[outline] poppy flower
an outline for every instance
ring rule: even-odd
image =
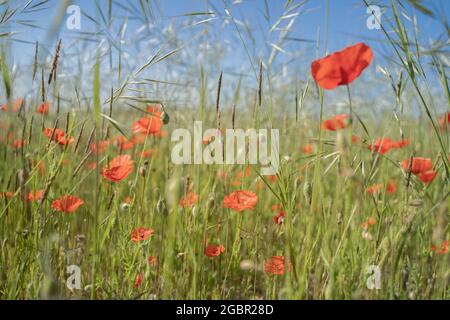
[[[271,210],[274,211],[281,211],[282,209],[282,204],[275,204],[271,206]]]
[[[149,256],[147,259],[148,264],[152,266],[156,265],[157,263],[157,257],[155,256]]]
[[[401,148],[408,145],[409,141],[405,139],[398,141],[393,141],[389,138],[384,138],[382,139],[377,139],[374,144],[368,146],[369,150],[382,154],[382,155],[386,153],[392,149],[399,148]]]
[[[347,121],[346,121],[349,116],[346,114],[342,114],[338,115],[334,116],[336,117],[329,118],[324,120],[322,124],[322,128],[329,131],[337,131],[337,130],[345,128],[347,125]]]
[[[6,192],[0,192],[0,197],[12,198],[14,196],[14,192],[8,191]]]
[[[417,157],[413,157],[412,160],[411,168],[411,172],[414,174],[418,174],[432,169],[432,162],[430,158]],[[410,159],[404,159],[402,162],[402,166],[405,171],[408,172],[410,165]]]
[[[120,151],[125,151],[133,148],[134,144],[134,142],[130,140],[123,136],[119,136],[115,138],[115,142]]]
[[[388,182],[388,183],[386,187],[386,191],[387,193],[391,193],[391,194],[396,192],[397,190],[397,186],[395,181],[392,181]]]
[[[151,237],[154,233],[154,230],[150,228],[139,227],[132,230],[131,235],[131,241],[136,242],[140,242],[146,240]]]
[[[220,255],[225,251],[225,247],[221,245],[207,244],[204,251],[204,255],[208,257],[216,257]]]
[[[184,208],[187,208],[191,207],[198,201],[198,197],[196,193],[191,191],[192,192],[188,192],[180,201],[180,205]]]
[[[44,133],[49,139],[51,139],[57,143],[61,145],[66,145],[70,144],[74,142],[74,137],[65,135],[67,134],[63,130],[56,128],[55,129],[49,128],[45,128]]]
[[[156,153],[156,149],[152,148],[150,148],[141,152],[140,153],[140,157],[145,158],[147,158]]]
[[[22,107],[24,103],[24,99],[22,98],[17,98],[19,99],[15,99],[12,103],[12,111],[14,112],[18,112]],[[7,103],[0,106],[0,110],[4,111],[8,111],[8,105]]]
[[[302,153],[306,154],[310,154],[314,153],[315,147],[313,144],[307,144],[302,147]]]
[[[285,264],[285,260],[284,256],[274,256],[264,262],[264,272],[269,274],[278,275],[282,275],[287,271],[291,271],[292,269],[292,265],[290,262],[286,263]]]
[[[435,176],[436,178],[437,172],[434,170],[429,170],[421,172],[416,176],[424,183],[427,184],[434,180]]]
[[[376,219],[372,217],[371,217],[366,221],[361,224],[361,226],[362,228],[367,229],[367,228],[376,224]]]
[[[373,194],[378,192],[382,190],[384,186],[382,185],[384,184],[375,184],[365,189],[366,193],[368,193]]]
[[[351,139],[353,144],[356,144],[360,142],[361,139],[362,138],[356,135],[352,135]]]
[[[134,123],[132,127],[133,133],[140,133],[149,135],[158,133],[161,130],[163,123],[160,112],[157,112],[152,115],[145,117],[142,118],[135,122]]]
[[[142,275],[140,272],[136,275],[133,287],[136,289],[139,288],[142,282]]]
[[[50,102],[44,102],[42,103],[37,107],[36,112],[42,114],[47,114],[50,108],[51,104]]]
[[[75,212],[80,206],[84,204],[83,200],[75,196],[70,195],[66,195],[52,202],[52,209],[62,212],[69,213]]]
[[[14,140],[12,143],[12,147],[15,149],[19,149],[23,147],[27,144],[27,141],[25,140]]]
[[[285,212],[283,211],[279,211],[277,215],[273,217],[273,219],[274,223],[278,225],[282,225],[284,220],[285,214]]]
[[[224,207],[240,212],[241,211],[249,209],[253,209],[257,202],[258,198],[256,194],[250,191],[243,190],[235,191],[224,197],[223,204]]]
[[[134,167],[130,155],[121,155],[116,157],[110,161],[107,167],[102,170],[101,175],[106,179],[113,182],[118,182],[126,178],[132,171]]]
[[[441,242],[441,243],[438,247],[434,246],[430,247],[432,248],[430,249],[438,254],[444,254],[448,252],[449,250],[450,245],[450,241],[449,240],[445,240]]]
[[[316,61],[311,64],[311,71],[312,75],[319,87],[329,90],[336,88],[337,86],[349,84],[359,77],[363,70],[369,66],[373,58],[372,49],[363,43],[359,43],[348,47],[341,51],[336,52]]]
[[[34,191],[29,192],[27,196],[27,200],[31,202],[40,200],[42,198],[44,190],[35,190],[37,191],[32,192]]]
[[[96,143],[91,143],[89,147],[90,151],[94,154],[101,154],[106,150],[109,145],[109,141],[107,140],[101,140],[103,141],[99,141],[96,145]]]

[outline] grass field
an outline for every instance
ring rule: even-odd
[[[341,60],[318,60],[345,47],[314,54],[297,79],[283,79],[283,86],[275,84],[267,62],[254,57],[250,79],[241,76],[235,81],[196,62],[188,79],[180,78],[177,84],[145,80],[145,70],[161,63],[180,65],[182,49],[162,51],[136,64],[129,73],[115,66],[116,75],[106,74],[108,55],[98,51],[77,83],[89,87],[89,91],[67,90],[66,77],[59,76],[73,61],[63,52],[67,41],[63,36],[46,54],[37,42],[32,66],[20,72],[33,80],[33,86],[24,99],[16,92],[18,75],[4,44],[1,59],[2,78],[0,124],[0,299],[377,299],[450,299],[449,207],[450,203],[449,129],[448,36],[434,52],[416,42],[413,28],[405,21],[403,3],[423,11],[428,10],[414,1],[387,1],[387,9],[392,18],[381,29],[389,58],[383,61],[379,51],[370,50],[378,63],[377,68],[367,57],[342,55]],[[279,171],[271,176],[260,175],[260,165],[176,165],[171,161],[173,130],[184,127],[192,132],[194,120],[202,121],[204,128],[280,129]],[[309,67],[316,60],[333,70],[340,63],[352,72],[359,68],[362,75],[325,89],[335,78],[318,79]],[[303,10],[298,1],[285,1],[285,16]],[[171,102],[184,96],[196,91],[195,97],[185,105]],[[209,14],[193,13],[207,29]],[[73,266],[80,271],[80,287],[73,281]],[[378,99],[389,99],[388,108],[378,109]],[[109,85],[108,76],[123,80],[113,88]],[[202,150],[217,140],[203,139]],[[358,67],[363,59],[369,66]],[[149,85],[160,89],[146,91]],[[7,32],[2,38],[15,37]]]

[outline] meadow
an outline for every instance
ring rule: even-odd
[[[275,79],[269,61],[253,56],[251,48],[244,48],[244,58],[253,60],[250,76],[233,78],[198,61],[175,81],[149,79],[144,73],[161,63],[178,70],[181,64],[193,61],[181,56],[182,44],[176,49],[158,51],[147,60],[139,60],[129,71],[119,57],[110,58],[109,51],[95,50],[82,74],[69,80],[78,85],[67,85],[66,69],[77,63],[63,52],[69,40],[62,37],[47,51],[37,42],[29,47],[33,57],[29,69],[16,70],[4,42],[0,60],[2,75],[0,125],[0,299],[450,299],[450,196],[450,135],[450,93],[448,83],[448,35],[434,51],[419,43],[406,17],[410,8],[427,15],[427,7],[420,1],[387,1],[386,9],[391,17],[380,32],[390,59],[382,60],[381,53],[356,39],[345,46],[314,53],[303,65],[305,71],[294,78]],[[175,165],[171,158],[174,143],[170,134],[179,127],[192,131],[194,121],[202,121],[204,128],[217,128],[216,138],[202,137],[202,151],[219,142],[224,129],[280,129],[279,169],[275,175],[260,175],[260,165],[195,164]],[[302,10],[302,1],[283,1],[284,15],[280,21],[290,21],[291,15]],[[194,12],[184,16],[206,28],[213,13]],[[19,75],[33,80],[26,96],[17,93]],[[142,7],[141,18],[146,18],[152,4],[138,0]],[[291,26],[278,23],[284,38]],[[102,18],[111,19],[110,0]],[[3,21],[8,19],[11,8],[3,6]],[[282,54],[281,41],[270,55]],[[233,24],[231,4],[226,18]],[[388,99],[387,107],[377,109],[383,99]],[[1,35],[2,40],[15,37],[13,33]],[[174,103],[194,93],[188,102]],[[122,80],[110,87],[109,78]],[[236,23],[238,38],[243,27]]]

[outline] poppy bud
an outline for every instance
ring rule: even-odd
[[[164,125],[167,125],[169,123],[170,119],[169,114],[168,116],[167,112],[164,111],[161,116],[161,118],[163,122]]]

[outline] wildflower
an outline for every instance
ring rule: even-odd
[[[130,156],[128,155],[120,155],[111,160],[107,167],[104,168],[101,173],[102,176],[109,181],[118,182],[126,178],[132,171],[134,166]]]
[[[312,144],[307,144],[302,147],[302,153],[306,154],[310,154],[314,153],[315,149],[315,146]]]
[[[68,145],[74,142],[74,137],[65,135],[67,134],[63,130],[56,128],[55,129],[49,128],[45,128],[44,133],[49,139],[51,139],[57,143],[61,145]]]
[[[37,191],[32,192],[34,191],[29,192],[27,196],[27,200],[31,202],[40,200],[42,198],[44,191],[45,190],[35,190]]]
[[[342,85],[347,85],[349,84],[359,77],[363,70],[369,66],[373,58],[372,49],[363,43],[358,43],[358,44],[348,47],[341,51],[336,52],[321,59],[314,61],[311,65],[311,72],[316,82],[321,88],[330,90]]]
[[[198,197],[193,191],[189,192],[180,200],[180,205],[184,208],[188,208],[193,206],[198,201]]]
[[[44,102],[42,103],[37,107],[36,112],[42,114],[47,114],[49,110],[51,105],[50,102]]]
[[[24,147],[27,143],[27,141],[25,140],[14,140],[12,143],[12,147],[15,149],[20,149]]]
[[[368,220],[364,221],[361,225],[362,228],[366,229],[376,224],[376,219],[372,217],[371,216]]]
[[[154,230],[150,228],[140,227],[132,230],[131,235],[131,241],[136,242],[140,242],[148,239],[149,238],[154,234]]]
[[[99,141],[96,145],[96,143],[91,143],[89,147],[90,151],[92,151],[93,154],[101,154],[106,150],[109,145],[109,141],[107,140],[101,140],[103,141]]]
[[[133,285],[135,289],[139,288],[142,282],[142,274],[139,272],[136,276],[135,278],[134,285]]]
[[[269,259],[269,260],[265,261],[264,266],[264,272],[267,273],[275,275],[282,275],[287,271],[291,271],[292,269],[292,265],[289,261],[286,267],[286,265],[284,256],[274,256]]]
[[[208,257],[216,257],[220,255],[225,251],[225,247],[221,245],[207,244],[204,251],[204,255]]]
[[[144,117],[135,122],[134,123],[132,129],[134,134],[135,133],[141,133],[149,135],[153,134],[153,135],[158,133],[161,129],[163,124],[161,116],[163,114],[160,112],[155,112],[154,114],[146,117]]]
[[[409,141],[405,139],[398,141],[393,141],[389,138],[385,138],[381,139],[377,139],[374,144],[368,146],[369,150],[376,152],[377,152],[383,155],[385,154],[392,149],[399,148],[401,148],[408,145]]]
[[[133,148],[134,144],[134,142],[130,140],[123,136],[119,136],[114,139],[116,144],[120,151],[125,151]]]
[[[349,117],[348,116],[347,114],[341,114],[334,117],[327,119],[324,120],[322,124],[322,128],[329,131],[337,131],[337,130],[345,128],[347,125],[347,121],[345,120]]]
[[[24,99],[22,98],[17,98],[19,99],[15,99],[12,103],[12,110],[13,112],[17,112],[21,109],[24,104]],[[6,103],[2,105],[0,105],[0,110],[4,111],[8,111],[8,104]]]
[[[67,195],[53,201],[51,206],[54,210],[67,213],[71,213],[76,211],[80,206],[84,204],[83,200],[75,196],[69,195]]]
[[[278,225],[282,225],[284,221],[285,213],[284,211],[279,211],[277,215],[273,217],[273,219],[274,223]]]
[[[411,172],[414,174],[418,174],[432,169],[432,163],[430,158],[417,157],[413,157],[412,160],[411,168]],[[410,166],[410,159],[406,159],[402,161],[402,166],[405,171],[408,171]]]
[[[366,193],[368,193],[373,194],[378,192],[382,190],[383,188],[383,184],[375,184],[365,189]]]
[[[238,212],[249,209],[253,209],[257,202],[258,198],[256,194],[250,191],[244,190],[235,191],[224,197],[223,204],[224,208],[229,208]]]
[[[395,181],[392,181],[388,182],[388,183],[386,187],[386,191],[387,193],[391,193],[391,194],[396,192],[397,190],[397,186]]]
[[[427,184],[433,181],[437,174],[438,173],[434,170],[426,170],[428,171],[421,172],[417,175],[420,180],[424,183]]]
[[[438,254],[444,254],[448,252],[449,250],[450,245],[450,241],[449,240],[445,240],[441,242],[441,243],[438,247],[434,246],[430,247],[432,248],[430,249]]]
[[[153,266],[157,264],[157,257],[155,256],[149,256],[147,259],[148,264],[151,266]]]

